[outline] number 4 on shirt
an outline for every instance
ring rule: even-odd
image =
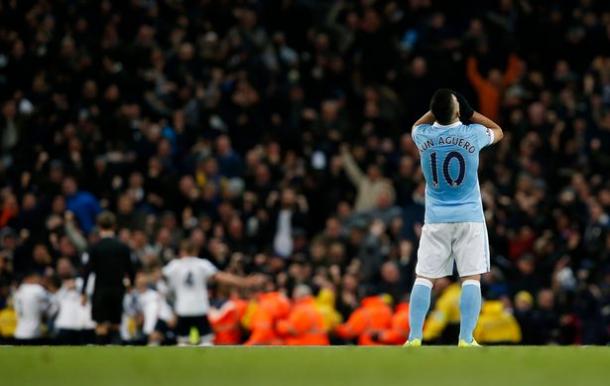
[[[193,274],[190,270],[187,274],[184,282],[186,286],[190,287],[193,286],[194,283]]]

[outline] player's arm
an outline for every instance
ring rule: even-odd
[[[210,277],[211,279],[221,284],[229,285],[242,288],[246,288],[260,285],[264,279],[258,276],[243,277],[222,271],[218,271]]]
[[[482,88],[486,85],[487,82],[479,72],[478,69],[478,60],[474,57],[469,57],[467,60],[466,70],[467,76],[469,80],[475,89],[477,89],[477,92],[480,92]]]
[[[126,276],[129,281],[129,287],[133,287],[135,283],[135,276],[136,274],[135,269],[132,258],[132,253],[130,249],[126,246],[125,245],[124,258],[125,270]]]
[[[432,124],[435,122],[435,118],[431,111],[428,111],[414,123],[413,128],[423,124]]]
[[[95,255],[90,249],[83,253],[84,267],[83,274],[82,279],[83,277],[83,282],[81,290],[81,303],[84,307],[88,300],[88,296],[86,292],[89,278],[90,274],[94,271],[94,264],[93,260]]]
[[[44,315],[50,318],[55,316],[59,310],[59,304],[57,296],[46,291],[42,293],[41,300],[41,308],[44,312]]]
[[[499,125],[492,120],[481,114],[477,112],[474,112],[471,118],[471,122],[477,124],[483,125],[487,128],[493,133],[494,137],[492,144],[500,141],[503,137],[503,131]]]

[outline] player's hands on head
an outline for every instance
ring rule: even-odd
[[[469,121],[472,117],[474,113],[474,110],[469,103],[465,97],[460,93],[456,91],[453,91],[454,96],[455,95],[460,107],[460,118],[463,122],[465,121]]]

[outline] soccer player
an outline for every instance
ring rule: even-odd
[[[97,219],[101,240],[90,248],[83,256],[85,267],[83,278],[84,280],[81,291],[82,303],[87,304],[87,282],[90,274],[95,273],[94,291],[92,298],[92,318],[97,323],[95,331],[97,343],[102,344],[117,343],[119,328],[123,312],[123,300],[125,293],[125,279],[129,280],[129,285],[133,285],[135,273],[130,249],[115,237],[115,231],[116,217],[110,212],[102,212]]]
[[[452,275],[455,262],[462,284],[460,299],[460,312],[461,316],[459,340],[459,346],[478,346],[473,337],[473,331],[476,325],[481,306],[480,277],[490,269],[488,239],[477,175],[480,150],[499,141],[503,138],[502,129],[490,119],[472,110],[465,98],[449,89],[438,89],[430,101],[430,111],[423,115],[413,126],[412,137],[420,152],[422,170],[426,181],[425,218],[417,257],[416,276],[410,299],[410,316],[411,329],[406,346],[420,346],[423,334],[423,324],[430,305],[431,290],[436,279]]]
[[[15,333],[15,337],[16,343],[25,345],[42,343],[43,322],[44,316],[50,316],[52,308],[51,297],[41,283],[41,276],[37,273],[33,272],[26,275],[14,296],[14,302],[17,315],[17,323]]]
[[[258,285],[261,279],[257,276],[246,278],[220,271],[208,260],[197,257],[198,247],[188,240],[183,240],[180,245],[180,257],[171,261],[168,265],[163,268],[163,273],[174,296],[174,308],[177,318],[176,333],[178,337],[178,344],[188,344],[194,334],[200,342],[191,342],[209,346],[213,339],[213,333],[207,315],[210,309],[207,287],[208,281],[212,279],[220,283],[240,287],[246,287]]]
[[[151,281],[149,275],[143,272],[137,272],[135,280],[135,291],[132,291],[131,295],[134,299],[137,307],[137,311],[141,313],[143,321],[142,326],[142,331],[149,345],[157,345],[163,342],[163,338],[162,331],[157,331],[157,326],[162,325],[167,327],[173,323],[174,315],[164,297],[156,290],[150,287]]]
[[[93,332],[95,328],[95,324],[91,317],[91,305],[88,301],[84,306],[81,301],[82,286],[83,282],[82,278],[64,277],[60,289],[53,295],[53,300],[58,311],[54,322],[54,326],[57,330],[56,343],[63,345],[79,345],[94,341]]]

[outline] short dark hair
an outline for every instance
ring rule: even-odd
[[[447,124],[451,123],[455,110],[453,99],[453,95],[454,95],[452,90],[443,88],[436,91],[433,96],[430,103],[430,110],[434,116],[437,122],[441,124]]]
[[[101,230],[110,230],[114,229],[116,222],[116,218],[114,214],[112,212],[108,211],[104,211],[97,216],[97,224]]]

